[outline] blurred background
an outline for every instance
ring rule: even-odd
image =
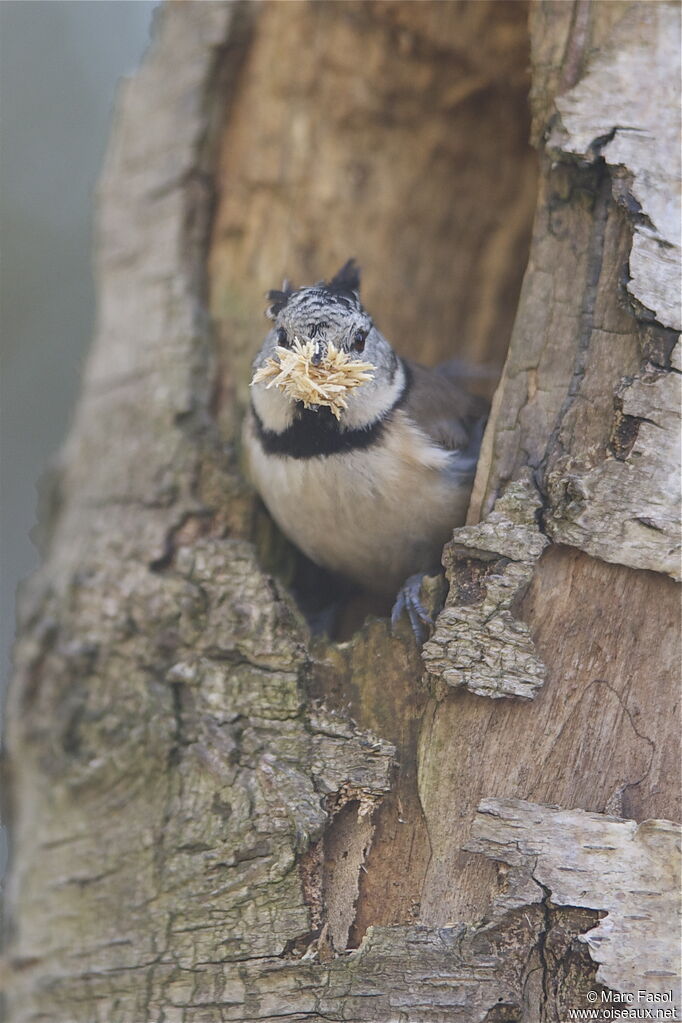
[[[0,677],[3,688],[9,674],[16,586],[37,564],[38,556],[29,534],[36,522],[37,482],[64,437],[79,386],[80,366],[94,326],[95,300],[90,262],[93,194],[107,142],[118,80],[136,68],[147,44],[155,1],[135,0],[1,0],[0,9]]]

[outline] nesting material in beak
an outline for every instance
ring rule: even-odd
[[[347,407],[346,395],[353,389],[370,380],[375,370],[371,364],[351,359],[347,353],[330,343],[321,361],[316,365],[316,345],[310,341],[302,343],[295,337],[291,348],[276,347],[274,357],[270,357],[254,374],[251,385],[268,380],[267,389],[275,385],[293,400],[302,402],[307,409],[326,405],[337,419]]]

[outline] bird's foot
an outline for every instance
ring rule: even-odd
[[[428,635],[428,631],[433,625],[433,619],[421,602],[421,587],[426,573],[416,573],[407,579],[397,596],[391,615],[391,625],[394,632],[403,613],[407,613],[417,643],[421,646]]]

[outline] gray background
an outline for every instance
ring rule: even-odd
[[[135,68],[147,44],[154,2],[150,0],[86,0],[82,2],[3,0],[0,11],[0,679],[7,679],[13,633],[16,584],[37,565],[37,552],[28,535],[35,523],[37,482],[64,437],[79,384],[80,365],[93,328],[95,305],[90,259],[92,197],[107,140],[118,79]]]

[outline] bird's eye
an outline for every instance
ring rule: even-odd
[[[285,328],[279,327],[277,330],[277,340],[279,345],[284,347],[288,347],[289,343],[287,332]]]
[[[368,330],[361,329],[355,332],[351,346],[353,350],[359,353],[363,352],[368,334]]]

